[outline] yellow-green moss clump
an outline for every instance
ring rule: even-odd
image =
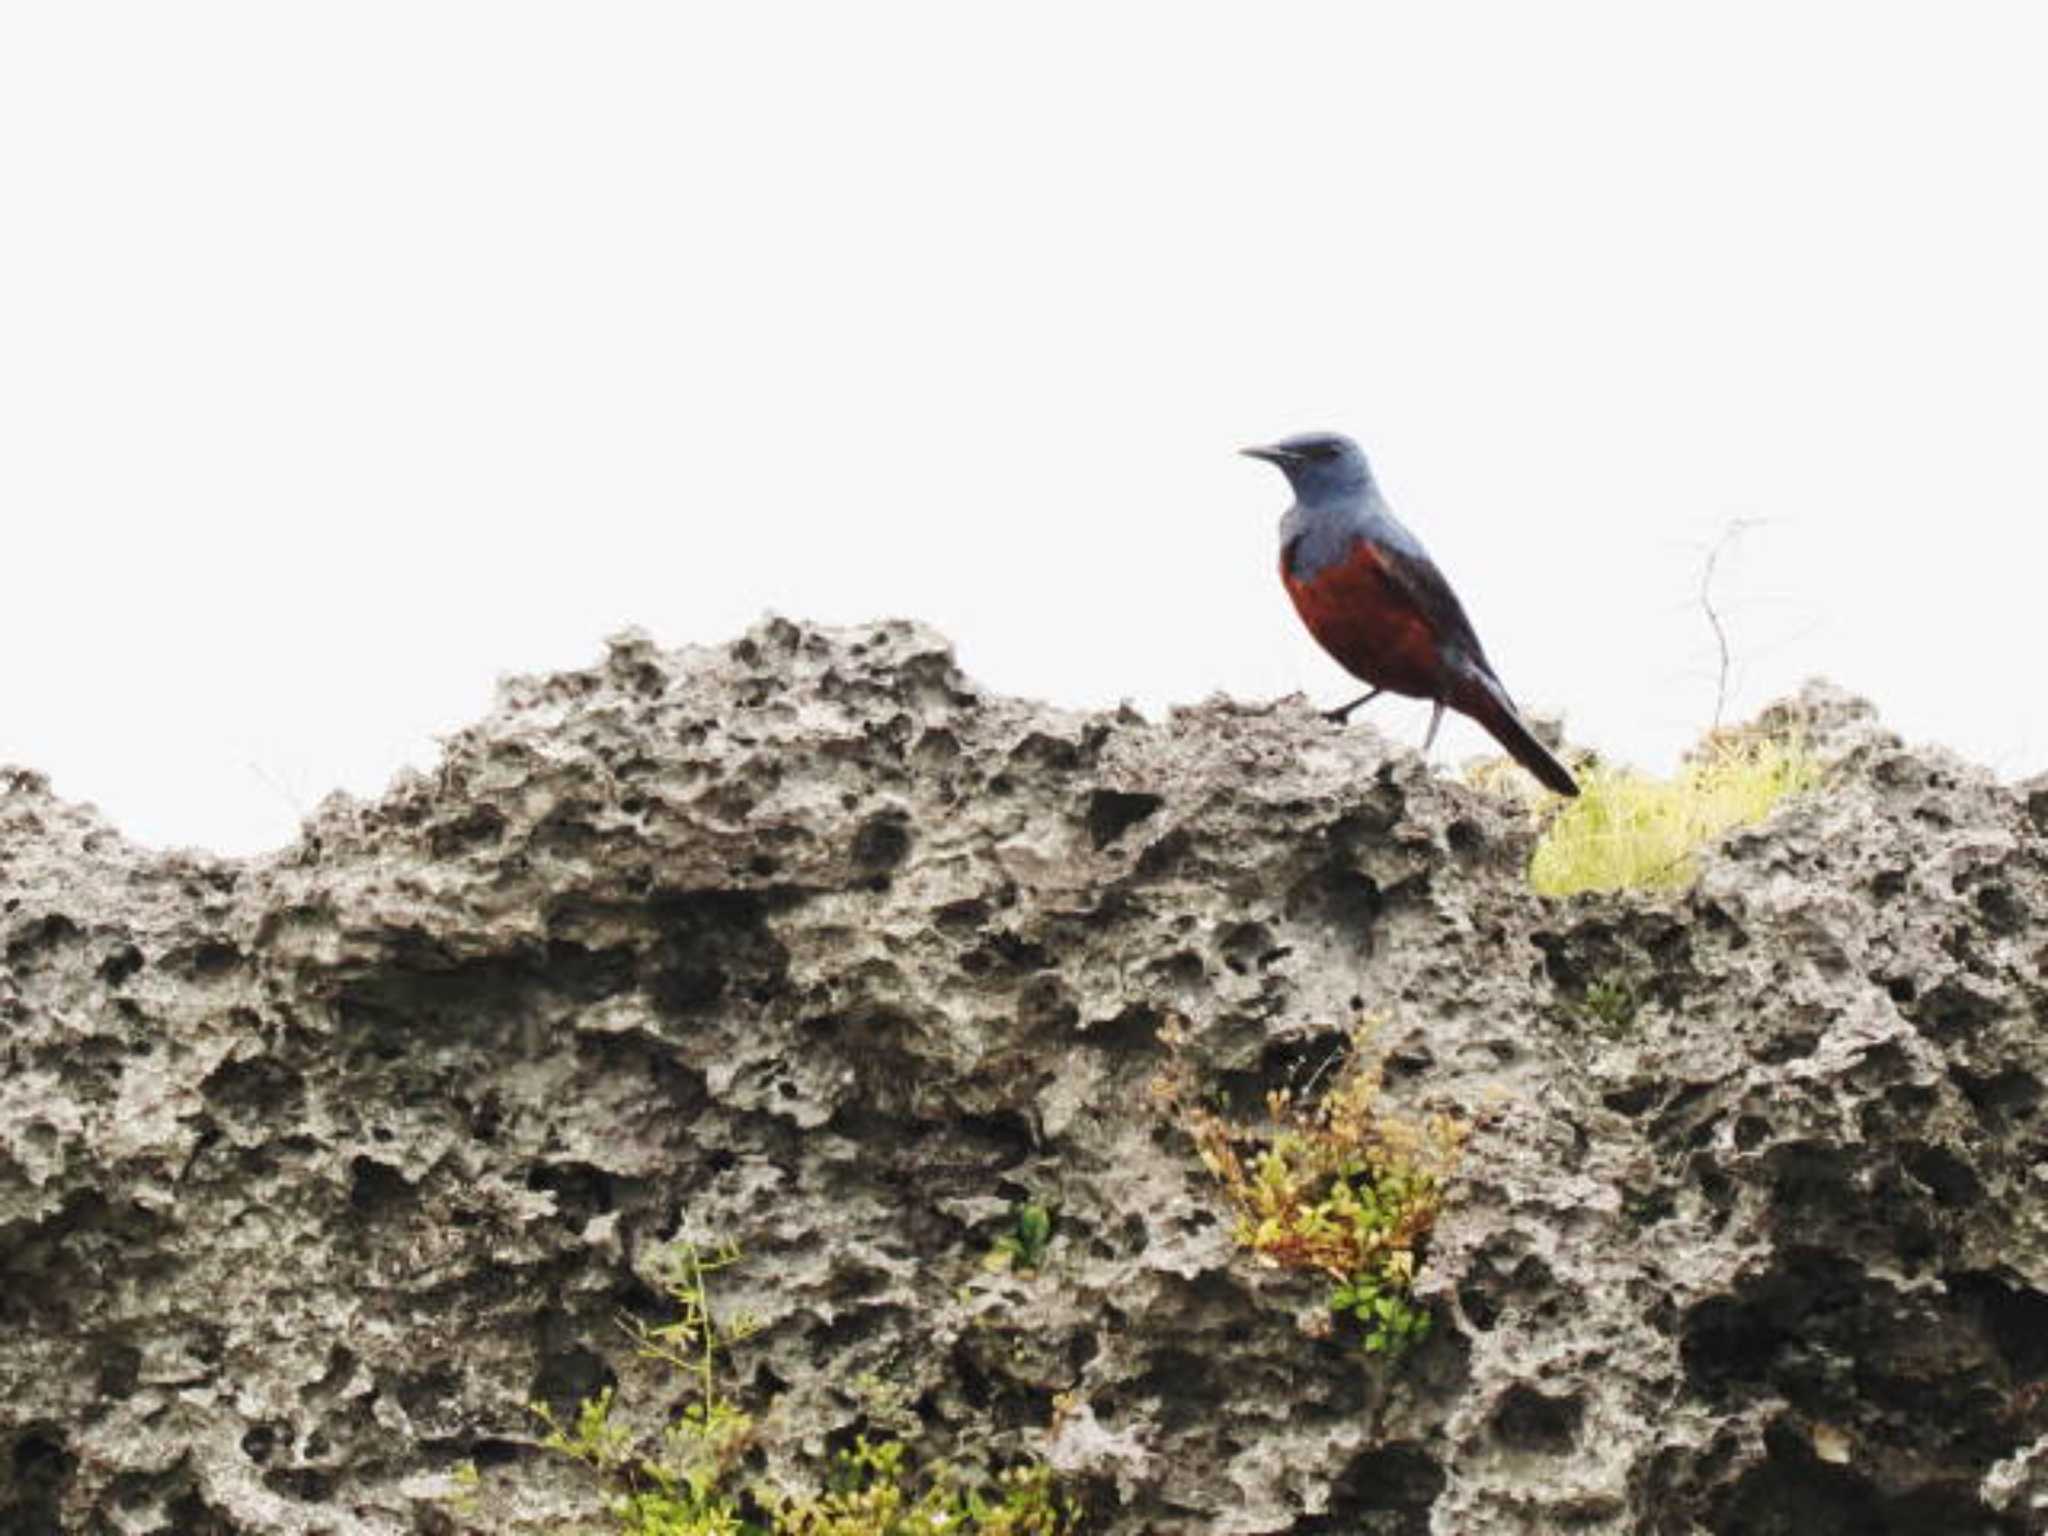
[[[1269,1264],[1318,1274],[1330,1281],[1329,1307],[1357,1325],[1365,1351],[1394,1357],[1427,1335],[1431,1315],[1412,1296],[1418,1265],[1465,1135],[1465,1126],[1445,1115],[1410,1118],[1381,1106],[1379,1058],[1368,1051],[1373,1025],[1369,1020],[1353,1030],[1350,1051],[1323,1094],[1302,1102],[1286,1091],[1269,1095],[1270,1127],[1247,1129],[1197,1101],[1190,1073],[1179,1056],[1177,1026],[1161,1032],[1173,1058],[1155,1089],[1192,1135],[1200,1155],[1236,1216],[1235,1240]]]
[[[1540,894],[1562,896],[1584,891],[1683,889],[1698,877],[1697,850],[1734,828],[1760,820],[1785,797],[1816,786],[1822,778],[1820,766],[1801,742],[1730,732],[1710,740],[1672,779],[1658,779],[1627,769],[1593,765],[1579,769],[1581,796],[1558,806],[1535,850],[1528,875]]]

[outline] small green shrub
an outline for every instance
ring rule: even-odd
[[[1697,879],[1696,851],[1734,828],[1760,820],[1785,797],[1812,788],[1822,780],[1821,766],[1799,741],[1767,738],[1745,733],[1721,733],[1671,779],[1656,779],[1628,769],[1594,765],[1580,770],[1580,797],[1557,806],[1532,857],[1528,878],[1539,893],[1558,897],[1584,891],[1682,889]]]
[[[732,1472],[754,1437],[754,1420],[721,1392],[716,1379],[718,1357],[758,1329],[758,1322],[743,1315],[722,1323],[712,1313],[707,1277],[739,1261],[739,1247],[725,1243],[707,1257],[696,1245],[683,1241],[668,1252],[665,1290],[680,1312],[674,1321],[654,1328],[636,1317],[623,1320],[640,1356],[669,1364],[693,1380],[693,1397],[680,1419],[664,1427],[657,1450],[645,1452],[632,1432],[612,1421],[613,1393],[609,1387],[581,1404],[573,1425],[563,1425],[545,1403],[529,1405],[550,1431],[542,1445],[587,1465],[599,1482],[605,1507],[621,1536],[730,1536],[751,1529],[741,1518],[740,1503],[729,1487]]]
[[[1041,1465],[1004,1470],[988,1485],[968,1485],[942,1467],[914,1469],[902,1440],[860,1441],[836,1458],[822,1493],[794,1499],[741,1484],[739,1461],[761,1433],[756,1420],[722,1392],[718,1364],[731,1347],[759,1329],[751,1317],[717,1318],[710,1302],[709,1277],[741,1259],[737,1245],[723,1244],[708,1254],[687,1241],[672,1248],[664,1287],[679,1311],[675,1321],[655,1327],[633,1318],[622,1321],[642,1357],[668,1363],[692,1382],[691,1400],[653,1445],[613,1419],[614,1395],[610,1388],[581,1403],[572,1423],[563,1424],[545,1404],[529,1405],[549,1431],[542,1445],[589,1468],[613,1536],[1071,1536],[1077,1517],[1054,1489],[1050,1470]],[[458,1467],[448,1508],[473,1529],[483,1512],[480,1480],[473,1465]],[[1036,1209],[1046,1220],[1029,1222],[1041,1255],[1051,1220],[1041,1207],[1023,1206],[1019,1218]]]
[[[843,1452],[826,1493],[783,1506],[774,1513],[774,1536],[939,1536],[943,1533],[977,1533],[981,1536],[1058,1536],[1072,1529],[1071,1518],[1054,1492],[1049,1469],[1041,1466],[1004,1472],[987,1492],[961,1489],[943,1474],[918,1480],[905,1465],[905,1446],[894,1441],[873,1445],[862,1438],[851,1451]]]
[[[984,1267],[993,1272],[1004,1272],[1012,1270],[1035,1271],[1041,1267],[1051,1238],[1052,1214],[1048,1207],[1037,1203],[1020,1202],[1012,1207],[1012,1227],[997,1238],[984,1259]]]
[[[1465,1126],[1445,1114],[1412,1119],[1381,1107],[1379,1060],[1367,1052],[1373,1026],[1368,1021],[1353,1032],[1350,1053],[1321,1097],[1304,1104],[1285,1091],[1269,1095],[1271,1129],[1249,1130],[1196,1100],[1189,1071],[1178,1056],[1179,1030],[1161,1032],[1173,1055],[1155,1090],[1191,1134],[1201,1157],[1237,1217],[1234,1240],[1269,1264],[1321,1274],[1334,1283],[1328,1299],[1332,1311],[1357,1325],[1366,1352],[1396,1357],[1428,1334],[1431,1316],[1412,1296],[1418,1264],[1465,1136]]]
[[[1629,1033],[1641,1006],[1635,988],[1625,975],[1617,973],[1594,980],[1588,984],[1577,1007],[1578,1015],[1597,1032],[1613,1039]]]

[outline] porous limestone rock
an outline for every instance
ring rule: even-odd
[[[340,1535],[552,1528],[593,1506],[579,1469],[537,1449],[532,1399],[565,1409],[614,1382],[625,1422],[652,1429],[689,1388],[635,1353],[619,1317],[663,1321],[660,1255],[675,1238],[742,1244],[715,1297],[763,1325],[731,1354],[726,1388],[764,1419],[750,1477],[799,1489],[855,1431],[915,1431],[919,1452],[974,1467],[1049,1460],[1102,1532],[2026,1533],[2048,1530],[2047,784],[2012,788],[1938,750],[1904,750],[1859,702],[1819,685],[1774,711],[1835,763],[1832,783],[1725,841],[1688,894],[1544,900],[1524,883],[1532,823],[1360,725],[1332,728],[1301,701],[1078,715],[988,694],[963,678],[942,638],[907,622],[833,631],[772,619],[728,647],[667,653],[628,633],[592,671],[510,682],[496,711],[374,805],[332,799],[284,854],[248,862],[143,851],[25,770],[0,780],[0,1531]],[[1473,1128],[1420,1284],[1438,1314],[1430,1340],[1390,1371],[1323,1327],[1315,1282],[1247,1262],[1187,1137],[1151,1096],[1169,1019],[1206,1086],[1244,1104],[1324,1070],[1359,1014],[1379,1015],[1391,1098],[1460,1114]],[[991,1274],[981,1261],[1022,1202],[1053,1209],[1051,1248],[1038,1271]],[[446,1501],[453,1466],[483,1469],[488,1519],[468,1526]]]

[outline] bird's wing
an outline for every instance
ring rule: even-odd
[[[1374,518],[1366,536],[1391,583],[1396,586],[1429,625],[1440,642],[1449,642],[1490,674],[1493,670],[1460,602],[1444,576],[1413,535],[1387,513]]]

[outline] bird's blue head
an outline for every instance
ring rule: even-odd
[[[1242,454],[1275,464],[1288,478],[1299,502],[1308,503],[1352,494],[1372,488],[1372,475],[1365,455],[1353,440],[1341,434],[1316,432],[1292,435],[1269,445],[1244,448]]]

